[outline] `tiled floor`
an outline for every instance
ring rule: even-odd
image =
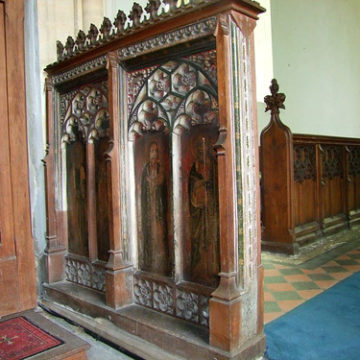
[[[263,262],[265,269],[264,299],[265,303],[265,311],[264,318],[265,324],[275,319],[299,305],[322,292],[354,273],[360,271],[360,241],[346,246],[341,246],[324,255],[297,265],[292,265],[290,261],[286,263],[277,261],[277,259],[270,256],[263,257]]]

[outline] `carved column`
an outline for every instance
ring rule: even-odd
[[[108,65],[107,63],[108,75],[109,106],[110,120],[110,136],[109,149],[106,155],[108,162],[108,175],[110,180],[109,193],[110,205],[109,203],[110,219],[110,241],[109,260],[107,264],[106,281],[106,301],[109,306],[116,308],[131,302],[132,293],[131,286],[131,282],[127,280],[132,274],[132,267],[125,263],[122,225],[121,208],[121,188],[120,157],[120,123],[119,92],[120,70],[116,51],[108,54]]]
[[[54,113],[53,104],[54,90],[51,78],[46,78],[46,101],[47,123],[46,129],[47,145],[46,155],[44,161],[45,168],[46,194],[47,231],[46,240],[47,238],[47,246],[45,252],[45,259],[47,271],[47,282],[50,283],[63,280],[65,275],[65,259],[66,247],[58,233],[58,215],[56,210],[55,177],[55,150],[54,152],[56,141],[55,137],[56,132],[54,126]]]
[[[253,351],[259,353],[264,350],[263,319],[263,271],[260,261],[260,226],[257,139],[256,105],[254,75],[253,31],[256,21],[256,14],[246,15],[232,11],[218,16],[216,39],[218,70],[218,87],[220,134],[216,148],[218,160],[219,203],[221,269],[219,287],[213,292],[210,301],[210,344],[229,352],[247,352],[245,343],[252,343]]]

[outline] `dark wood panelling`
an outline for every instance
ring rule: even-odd
[[[317,186],[316,181],[309,179],[302,182],[295,182],[294,187],[295,194],[294,199],[295,222],[295,226],[296,226],[313,221],[317,218],[317,210],[316,212],[318,194],[317,193]]]

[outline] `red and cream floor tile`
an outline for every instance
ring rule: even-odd
[[[264,320],[265,324],[272,321],[324,291],[356,272],[360,271],[360,242],[357,248],[346,251],[340,249],[331,260],[326,259],[322,264],[321,260],[317,266],[317,261],[313,262],[311,266],[305,264],[296,265],[277,263],[271,260],[271,256],[267,256],[265,261],[263,261],[265,270],[264,287]]]

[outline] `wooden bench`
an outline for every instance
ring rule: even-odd
[[[302,134],[293,134],[289,128],[282,123],[279,117],[279,109],[285,99],[285,95],[277,93],[275,84],[273,80],[272,90],[273,94],[265,98],[268,103],[268,110],[272,111],[270,123],[262,132],[260,141],[261,145],[260,152],[262,203],[262,249],[293,254],[298,253],[299,247],[322,236],[348,228],[360,223],[360,139]]]

